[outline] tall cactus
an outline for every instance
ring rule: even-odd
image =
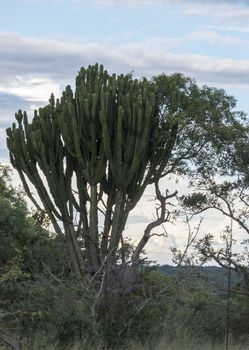
[[[16,115],[18,126],[14,123],[11,128],[7,128],[7,144],[10,151],[10,157],[12,164],[18,171],[27,193],[35,205],[40,208],[30,189],[26,180],[26,176],[35,187],[42,203],[52,222],[57,233],[63,235],[57,220],[63,221],[64,231],[74,269],[77,275],[81,276],[84,270],[84,262],[77,242],[72,223],[73,218],[73,214],[70,210],[72,199],[71,185],[72,165],[69,157],[66,153],[65,147],[60,137],[58,119],[55,112],[54,99],[52,94],[50,104],[42,109],[35,113],[32,123],[29,125],[26,113],[19,111]],[[40,172],[41,170],[47,181],[47,187],[44,183],[44,180]],[[66,167],[64,167],[64,162],[67,158]]]
[[[145,79],[134,81],[130,75],[109,75],[102,66],[96,64],[87,68],[81,68],[76,79],[76,90],[74,95],[69,85],[65,90],[60,100],[55,101],[52,94],[49,105],[36,111],[32,123],[28,122],[26,114],[19,111],[16,116],[18,123],[7,130],[7,142],[12,163],[19,173],[28,194],[36,205],[38,205],[29,188],[26,176],[34,186],[57,232],[65,235],[75,270],[78,275],[83,273],[84,266],[83,255],[78,239],[78,232],[83,232],[83,245],[86,251],[87,266],[90,272],[95,273],[99,269],[102,259],[108,256],[111,263],[115,263],[117,250],[129,213],[141,197],[147,185],[153,181],[168,161],[175,139],[176,127],[170,124],[162,126],[155,104],[155,87]],[[105,212],[103,232],[99,233],[98,222],[100,201],[105,202],[104,208]],[[75,212],[79,212],[78,229],[77,233],[73,223]],[[57,222],[59,219],[63,224],[63,233]],[[48,187],[44,185],[41,171],[45,177]],[[72,187],[77,185],[77,191]]]

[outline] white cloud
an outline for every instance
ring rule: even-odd
[[[183,14],[191,16],[211,16],[214,23],[221,25],[238,26],[236,25],[243,26],[249,26],[249,8],[244,6],[240,6],[241,2],[231,1],[206,1],[205,3],[197,1],[194,6],[184,6]],[[244,2],[244,4],[249,5],[249,2]]]
[[[93,3],[95,3],[102,6],[143,6],[141,5],[148,6],[154,6],[157,4],[165,5],[168,4],[172,5],[187,4],[195,5],[200,3],[203,4],[203,0],[93,0]],[[245,5],[249,4],[249,0],[205,0],[205,4],[245,4]],[[77,4],[85,4],[89,1],[85,0],[64,0],[65,1],[70,2]],[[46,2],[48,0],[34,0],[32,1]],[[51,1],[58,2],[62,2],[64,1],[63,0],[53,0]],[[25,0],[27,1],[31,1],[33,0]]]
[[[26,37],[11,33],[0,33],[0,57],[1,91],[6,88],[11,92],[17,92],[22,96],[29,94],[30,89],[34,89],[33,98],[38,98],[35,85],[40,86],[44,81],[46,88],[58,90],[58,84],[64,84],[75,76],[80,67],[97,62],[102,63],[111,71],[126,73],[132,71],[139,76],[144,75],[151,76],[162,72],[169,73],[178,71],[195,78],[199,81],[211,84],[220,84],[224,86],[244,86],[249,87],[249,59],[239,60],[228,58],[219,58],[193,54],[174,53],[168,46],[170,39],[154,38],[136,42],[117,45],[107,42],[69,42],[36,38],[32,37]],[[18,76],[20,88],[15,86]],[[45,97],[46,91],[40,93]]]
[[[176,10],[179,15],[202,16],[211,16],[214,21],[220,25],[221,23],[226,24],[231,26],[236,25],[249,25],[249,10],[247,6],[249,6],[249,1],[245,0],[206,0],[205,2],[202,0],[96,0],[92,1],[99,6],[129,6],[134,7],[164,5],[173,7],[177,6]],[[73,3],[82,4],[86,3],[86,0],[71,0]]]
[[[7,93],[15,95],[24,98],[28,101],[36,102],[48,101],[49,97],[52,92],[58,97],[60,93],[60,88],[58,83],[56,83],[50,79],[40,78],[25,78],[21,76],[17,76],[11,80],[8,86],[2,86],[0,81],[0,93]]]
[[[223,44],[231,46],[238,45],[242,46],[249,49],[249,40],[243,39],[235,36],[229,35],[222,35],[213,30],[202,30],[194,32],[193,32],[187,35],[186,38],[189,41],[204,41],[209,44],[213,45],[218,44]]]
[[[6,148],[6,135],[5,128],[0,128],[0,149]]]
[[[228,25],[224,26],[220,26],[206,25],[205,27],[210,29],[212,30],[229,32],[242,33],[249,33],[249,26],[230,26]]]

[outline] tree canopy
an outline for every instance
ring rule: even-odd
[[[156,196],[160,204],[156,220],[148,225],[132,256],[132,263],[135,267],[139,262],[139,256],[151,236],[151,230],[169,219],[168,199],[177,195],[166,190],[163,194],[159,185],[160,179],[171,174],[187,176],[193,181],[198,177],[203,179],[216,174],[233,174],[235,153],[247,139],[247,130],[244,112],[233,111],[237,101],[222,90],[205,86],[200,87],[191,79],[177,73],[169,76],[164,74],[148,79],[133,79],[131,75],[111,75],[100,65],[96,64],[87,68],[81,68],[77,76],[75,94],[68,85],[60,98],[56,100],[52,94],[48,105],[34,112],[34,118],[29,123],[26,112],[19,110],[16,114],[17,122],[7,129],[7,141],[12,165],[17,169],[27,194],[36,206],[40,208],[36,198],[31,192],[29,181],[35,186],[39,197],[58,235],[65,237],[74,269],[79,277],[88,273],[98,273],[105,263],[112,267],[118,263],[118,248],[122,245],[124,229],[130,212],[137,204],[149,184],[154,184]],[[104,219],[103,228],[99,228],[100,215]]]

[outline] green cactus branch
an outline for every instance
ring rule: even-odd
[[[76,79],[75,94],[68,85],[60,98],[56,100],[52,94],[48,105],[35,112],[33,120],[29,123],[26,113],[19,111],[16,115],[18,126],[14,125],[7,130],[7,141],[12,164],[18,171],[27,193],[37,206],[36,200],[32,195],[25,177],[34,185],[40,198],[54,225],[56,232],[63,232],[56,220],[61,221],[76,275],[84,275],[84,269],[96,274],[104,258],[108,256],[115,264],[117,248],[118,249],[129,213],[136,205],[143,194],[146,186],[159,178],[170,158],[176,139],[178,127],[176,121],[165,123],[160,118],[156,97],[156,85],[150,81],[133,79],[130,75],[109,75],[102,65],[96,64],[87,68],[81,68]],[[99,232],[99,204],[105,200],[104,228]],[[76,225],[72,222],[78,217]],[[47,186],[43,184],[46,177]]]

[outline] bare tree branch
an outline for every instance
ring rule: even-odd
[[[135,249],[135,250],[132,257],[132,265],[136,266],[139,262],[139,257],[144,247],[152,236],[159,235],[154,233],[152,235],[150,231],[166,222],[169,222],[171,214],[169,210],[167,210],[167,200],[176,196],[177,195],[177,191],[174,192],[170,194],[168,193],[167,192],[165,196],[163,196],[159,188],[159,181],[158,179],[155,183],[156,198],[160,203],[159,207],[156,209],[157,217],[154,221],[148,224],[144,232],[143,236]],[[160,235],[164,235],[165,237],[165,234]]]

